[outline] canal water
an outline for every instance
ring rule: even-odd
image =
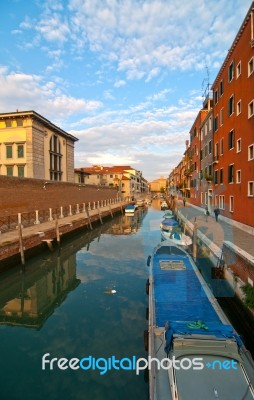
[[[80,234],[65,242],[53,252],[46,251],[41,256],[29,260],[23,273],[18,266],[0,274],[0,346],[1,350],[0,365],[0,400],[83,400],[125,400],[129,399],[148,400],[148,385],[145,374],[136,375],[131,363],[134,357],[139,358],[148,356],[144,349],[143,332],[147,327],[146,313],[147,303],[145,284],[148,274],[146,263],[147,257],[161,240],[159,225],[163,215],[159,201],[154,201],[151,207],[137,211],[134,217],[120,215],[88,233]],[[83,365],[85,369],[59,369],[54,362],[52,370],[47,362],[42,371],[42,357],[47,354],[46,361],[55,358],[84,359]],[[202,259],[199,263],[201,269],[204,264],[207,271],[207,260]],[[122,369],[118,370],[112,368],[118,366],[117,360],[122,360]]]

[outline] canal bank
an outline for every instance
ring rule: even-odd
[[[31,256],[47,248],[51,250],[59,244],[61,240],[78,230],[85,232],[93,229],[95,225],[102,224],[105,219],[113,218],[116,214],[124,212],[126,203],[113,198],[112,200],[90,203],[86,205],[84,203],[80,205],[78,203],[75,207],[69,206],[66,217],[62,214],[63,210],[51,216],[47,222],[41,222],[35,213],[35,221],[32,226],[22,227],[22,217],[17,225],[19,219],[17,218],[16,224],[16,229],[0,234],[0,270],[20,262],[24,264],[24,261]]]
[[[210,273],[225,278],[230,285],[235,294],[243,301],[245,297],[242,289],[245,285],[249,285],[253,287],[254,277],[254,236],[251,234],[237,227],[233,224],[230,224],[218,218],[217,222],[213,216],[206,216],[204,210],[193,207],[188,204],[184,207],[181,201],[177,202],[175,211],[178,219],[183,226],[183,229],[192,237],[195,230],[196,232],[199,257],[207,258],[211,261],[214,268]]]

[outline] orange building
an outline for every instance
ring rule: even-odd
[[[205,108],[200,110],[194,122],[190,131],[190,152],[192,160],[192,167],[189,173],[191,174],[190,189],[190,199],[192,204],[198,206],[201,204],[201,165],[200,161],[201,141],[200,139],[201,137],[200,127],[202,122],[205,118],[208,112],[208,108]]]
[[[212,87],[214,96],[213,108],[214,130],[213,142],[214,160],[213,166],[214,172],[214,205],[218,205],[221,214],[247,225],[254,226],[254,216],[253,212],[254,206],[254,1],[251,6],[237,34]]]

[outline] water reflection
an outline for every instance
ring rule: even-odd
[[[68,258],[64,257],[60,254],[54,255],[50,261],[44,261],[39,268],[30,268],[20,271],[15,271],[13,275],[8,274],[0,280],[0,324],[20,325],[28,327],[40,328],[45,321],[52,313],[57,306],[63,302],[70,291],[75,289],[79,285],[80,280],[76,278],[76,262],[75,255],[71,254]]]

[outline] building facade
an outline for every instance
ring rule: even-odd
[[[194,205],[203,207],[207,206],[211,212],[217,206],[220,210],[220,214],[228,218],[249,226],[254,226],[253,208],[254,204],[254,75],[254,2],[253,1],[212,86],[212,100],[209,94],[197,116],[190,131],[190,152],[187,148],[182,160],[169,176],[169,184],[172,188],[181,189],[182,194],[188,197],[189,176],[191,176],[189,201]],[[193,165],[189,168],[190,157]]]
[[[214,158],[214,203],[219,207],[221,214],[248,225],[253,225],[254,219],[253,215],[254,199],[254,1],[247,14],[220,70],[213,84],[214,102]]]
[[[109,167],[105,166],[95,165],[95,166],[79,168],[75,169],[75,181],[79,184],[83,173],[84,178],[84,182],[87,184],[103,186],[107,186],[116,188],[119,194],[123,198],[136,198],[145,195],[148,191],[148,184],[144,177],[143,178],[142,172],[134,169],[130,166],[115,166]]]
[[[12,113],[0,113],[0,175],[15,176],[56,181],[74,182],[74,144],[78,139],[64,131],[34,111],[26,111],[20,112],[19,111]]]

